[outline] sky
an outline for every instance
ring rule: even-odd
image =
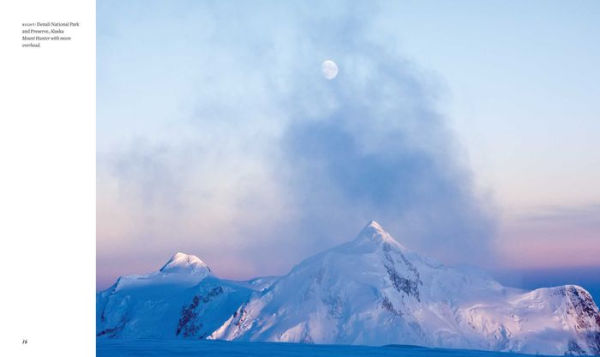
[[[499,272],[506,281],[529,286],[565,271],[560,281],[586,276],[578,271],[600,271],[600,120],[600,43],[600,3],[594,1],[564,2],[540,1],[516,2],[488,1],[318,2],[97,1],[97,288],[106,288],[120,275],[155,271],[177,250],[199,256],[221,277],[236,279],[282,274],[310,255],[352,239],[370,219],[378,221],[403,245],[448,264],[470,264]],[[321,74],[321,63],[330,58],[340,67],[337,77],[329,81]]]

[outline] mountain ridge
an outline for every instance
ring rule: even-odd
[[[381,345],[396,344],[413,344],[426,346],[553,354],[600,354],[600,315],[591,295],[580,286],[570,285],[528,291],[505,287],[487,276],[445,266],[406,248],[398,242],[375,221],[370,221],[355,239],[305,259],[284,276],[271,278],[257,278],[243,283],[217,278],[198,257],[177,253],[159,271],[145,275],[122,277],[111,288],[97,294],[97,336],[102,337],[125,338],[165,338],[170,337],[254,341]],[[175,271],[162,271],[172,261],[177,263]]]

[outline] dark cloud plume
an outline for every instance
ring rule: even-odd
[[[353,74],[349,73],[338,79],[329,95],[335,98],[338,106],[324,115],[310,118],[298,117],[289,124],[281,140],[283,154],[282,171],[288,174],[289,191],[300,214],[293,231],[301,232],[297,239],[309,239],[315,242],[350,236],[363,224],[372,219],[378,220],[406,244],[450,262],[481,263],[490,258],[495,225],[490,213],[490,207],[474,191],[469,170],[461,164],[459,154],[441,116],[435,112],[435,103],[431,102],[424,87],[401,59],[385,56],[385,50],[381,48],[366,54],[358,43],[348,57],[369,67],[368,79],[360,82],[345,78]]]

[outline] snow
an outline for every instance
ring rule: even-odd
[[[199,258],[193,255],[189,255],[184,253],[178,252],[172,256],[169,260],[160,270],[160,272],[167,273],[177,273],[206,274],[210,272],[210,268]]]
[[[214,276],[200,258],[178,253],[157,272],[146,275],[123,277],[107,291],[97,294],[98,337],[131,338],[182,338],[245,341],[289,342],[319,344],[373,345],[404,344],[438,347],[546,354],[600,354],[600,314],[590,295],[583,288],[572,285],[526,291],[504,287],[484,273],[472,270],[451,268],[409,250],[399,243],[376,222],[372,221],[351,241],[306,259],[297,265],[285,276],[254,279],[246,282],[227,281]]]
[[[376,244],[380,244],[385,243],[390,244],[401,250],[406,251],[406,248],[399,243],[388,233],[382,228],[380,224],[375,221],[370,221],[362,230],[354,241],[354,246],[359,246],[364,244],[368,244],[372,242]]]
[[[102,339],[97,341],[97,356],[169,356],[173,355],[182,356],[201,356],[205,357],[216,356],[246,356],[250,357],[261,356],[294,356],[299,357],[306,356],[319,357],[376,356],[429,357],[525,357],[530,355],[469,350],[439,349],[402,345],[376,347],[370,346],[324,345],[283,343],[239,342],[198,340],[158,340],[154,339],[136,340],[110,340]]]

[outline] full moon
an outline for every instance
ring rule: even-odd
[[[321,67],[323,75],[326,79],[331,80],[335,78],[337,76],[338,72],[338,67],[336,63],[334,61],[330,60],[325,60],[324,62],[323,60]]]

